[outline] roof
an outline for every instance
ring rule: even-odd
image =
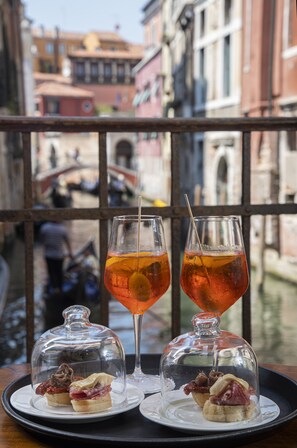
[[[37,28],[33,28],[32,30],[32,34],[33,38],[51,38],[53,39],[57,37],[57,29],[49,30],[39,27]],[[58,30],[58,35],[60,39],[62,39],[77,40],[82,41],[86,34],[86,33],[71,32]]]
[[[61,83],[53,82],[45,82],[40,84],[36,87],[34,91],[35,95],[45,96],[62,97],[75,97],[79,98],[81,97],[86,98],[84,97],[92,98],[94,97],[94,93],[74,86]]]
[[[60,74],[34,72],[34,79],[37,85],[43,82],[53,82],[65,84],[71,84],[71,79]]]
[[[135,45],[129,44],[129,48],[127,51],[123,50],[104,50],[90,51],[82,49],[76,50],[68,53],[68,57],[85,58],[95,58],[102,59],[106,58],[111,59],[142,59],[144,52],[144,47],[141,45]]]
[[[115,32],[103,31],[95,31],[93,30],[85,34],[86,37],[89,34],[95,34],[98,38],[100,40],[114,41],[121,42],[126,42],[119,34]]]

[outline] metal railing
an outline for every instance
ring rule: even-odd
[[[33,228],[34,222],[49,219],[78,220],[100,220],[99,241],[100,260],[106,260],[108,237],[108,222],[112,217],[120,214],[137,213],[136,207],[108,207],[107,149],[106,145],[107,133],[134,132],[167,132],[171,134],[171,205],[164,207],[146,207],[146,214],[160,214],[163,218],[169,218],[171,223],[171,250],[172,286],[171,298],[172,304],[171,322],[172,338],[180,333],[181,312],[180,305],[180,244],[182,219],[189,216],[186,206],[181,206],[180,177],[180,161],[182,149],[179,144],[180,134],[214,131],[239,131],[242,135],[242,192],[241,203],[237,205],[193,206],[193,215],[237,215],[242,217],[243,236],[249,265],[250,265],[250,221],[252,215],[276,215],[297,213],[297,204],[292,203],[288,204],[251,204],[251,133],[257,131],[297,131],[297,118],[263,118],[205,119],[99,118],[67,118],[0,117],[0,132],[18,132],[22,134],[24,173],[24,209],[0,210],[0,221],[15,222],[24,221],[25,239],[25,285],[27,328],[27,357],[29,361],[34,341],[34,277],[33,260],[34,238]],[[33,209],[31,158],[31,132],[47,132],[49,131],[72,132],[98,132],[98,157],[100,182],[99,203],[97,208]],[[248,289],[242,302],[242,334],[246,340],[251,341],[251,312],[250,289]],[[109,294],[104,287],[103,282],[104,262],[100,264],[101,323],[108,326],[109,318]]]

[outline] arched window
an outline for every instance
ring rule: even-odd
[[[129,141],[125,140],[120,140],[116,146],[116,164],[123,167],[127,168],[131,168],[132,150],[132,145]]]

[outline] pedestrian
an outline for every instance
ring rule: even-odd
[[[56,149],[54,145],[52,144],[51,143],[50,150],[50,157],[49,155],[50,166],[53,170],[54,169],[57,167],[57,160]]]
[[[44,247],[44,257],[46,262],[50,285],[53,289],[55,293],[61,293],[63,285],[63,263],[66,255],[65,248],[68,250],[68,256],[73,259],[72,251],[67,229],[62,222],[54,221],[49,221],[42,225],[40,232],[40,240]]]

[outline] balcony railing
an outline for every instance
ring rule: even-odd
[[[24,221],[25,235],[25,285],[27,328],[27,356],[29,361],[34,341],[34,287],[33,252],[34,237],[33,230],[34,222],[51,219],[76,220],[99,220],[100,224],[99,229],[100,259],[105,260],[107,252],[108,232],[108,222],[114,215],[137,213],[136,207],[108,207],[107,152],[107,133],[136,132],[168,132],[171,136],[171,205],[162,208],[146,207],[146,214],[157,214],[170,219],[171,226],[172,308],[171,318],[172,338],[180,333],[180,319],[181,315],[180,300],[180,244],[182,219],[189,216],[186,206],[181,206],[180,176],[180,161],[183,149],[179,142],[181,133],[193,133],[215,131],[239,131],[242,135],[242,195],[240,204],[212,206],[204,205],[193,207],[193,215],[237,215],[242,217],[243,236],[249,265],[250,265],[250,222],[253,215],[297,214],[297,204],[292,203],[284,204],[271,203],[259,204],[251,204],[251,133],[257,131],[297,131],[297,118],[245,118],[223,119],[165,119],[99,118],[88,119],[67,118],[0,117],[0,132],[21,132],[23,145],[24,181],[24,205],[23,209],[0,210],[0,221],[13,222]],[[98,155],[100,182],[99,203],[97,208],[49,209],[33,209],[31,158],[31,132],[50,132],[48,131],[71,132],[98,132]],[[242,302],[242,334],[246,340],[251,341],[251,312],[250,289],[248,289]],[[104,261],[100,266],[101,276],[101,323],[108,326],[109,318],[109,295],[103,284]]]

